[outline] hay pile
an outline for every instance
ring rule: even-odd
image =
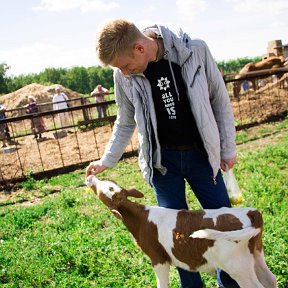
[[[27,104],[27,97],[30,95],[36,98],[38,104],[45,103],[51,103],[54,93],[55,95],[55,90],[54,90],[56,86],[60,86],[63,92],[67,95],[69,99],[72,99],[82,97],[82,95],[74,91],[64,87],[58,84],[54,84],[49,86],[45,86],[37,83],[32,83],[14,92],[4,95],[0,97],[0,103],[4,105],[6,109],[10,109],[21,108]]]

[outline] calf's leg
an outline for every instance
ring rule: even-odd
[[[248,252],[245,256],[245,253],[242,258],[241,256],[233,259],[235,260],[233,261],[227,261],[231,263],[226,263],[225,271],[227,271],[232,278],[235,279],[238,284],[241,288],[265,288],[259,281],[255,272],[254,262],[253,255],[248,255]]]
[[[154,271],[156,275],[157,283],[157,288],[169,288],[169,278],[170,264],[167,262],[163,264],[158,264],[153,267]]]
[[[275,275],[270,271],[265,261],[263,251],[259,252],[260,251],[256,251],[254,254],[255,260],[255,271],[258,279],[262,284],[265,288],[275,288],[277,287],[277,283]]]

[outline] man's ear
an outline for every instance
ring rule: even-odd
[[[144,53],[144,47],[142,43],[141,42],[137,42],[135,43],[133,48],[136,53],[142,53],[140,54]]]
[[[115,217],[121,220],[123,220],[123,218],[119,211],[118,211],[114,209],[111,210],[111,211]]]

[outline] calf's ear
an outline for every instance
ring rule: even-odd
[[[134,188],[133,189],[127,190],[126,191],[126,195],[129,196],[137,198],[140,198],[144,197],[143,193]]]
[[[111,209],[111,211],[115,217],[121,220],[123,220],[123,218],[120,212],[114,209]]]

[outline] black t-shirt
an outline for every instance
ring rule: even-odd
[[[177,94],[169,64],[167,60],[162,59],[157,62],[150,63],[144,73],[151,85],[154,104],[156,112],[158,134],[159,138],[160,144],[177,145],[190,145],[196,143],[201,143],[201,139],[199,134],[186,92],[186,88],[181,73],[181,67],[175,63],[171,63],[174,74],[177,87],[179,94],[179,100]]]

